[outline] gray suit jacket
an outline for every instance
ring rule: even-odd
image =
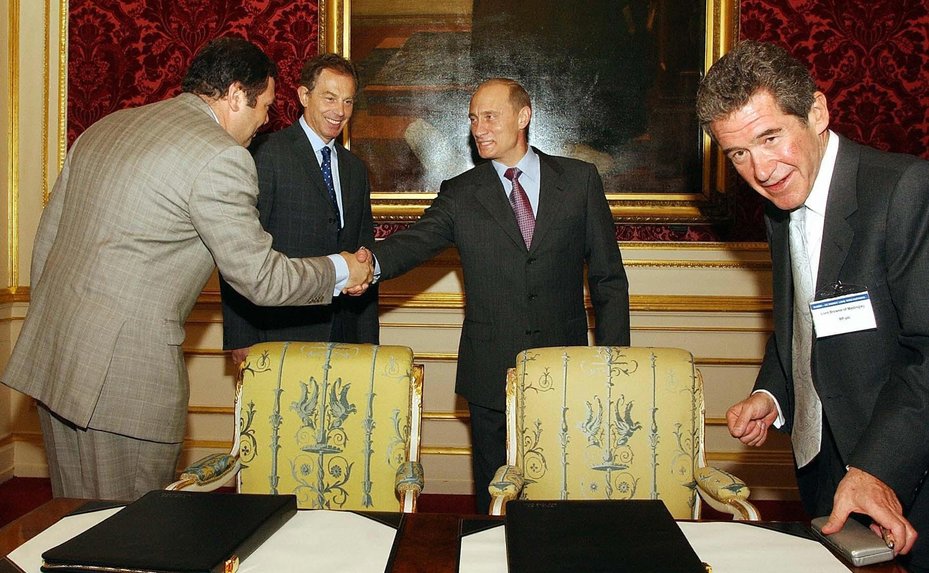
[[[362,245],[370,248],[375,244],[367,172],[363,161],[336,142],[342,199],[344,226],[338,231],[338,222],[310,142],[298,121],[285,129],[257,139],[251,147],[258,172],[259,192],[257,208],[262,226],[273,236],[273,249],[293,257],[319,256],[342,251],[354,252]],[[246,347],[259,342],[284,340],[327,341],[333,336],[341,342],[377,343],[379,339],[377,288],[373,287],[359,297],[341,296],[334,298],[331,305],[291,307],[259,307],[236,292],[223,279],[221,283],[222,296],[224,348],[228,350]]]
[[[883,153],[840,137],[838,155],[828,199],[817,282],[817,293],[839,282],[868,289],[878,328],[814,340],[812,364],[814,383],[844,463],[866,470],[892,487],[905,505],[910,507],[929,464],[929,248],[929,163],[911,156]],[[768,205],[766,216],[773,270],[775,331],[768,344],[755,389],[769,390],[782,406],[788,432],[792,428],[794,402],[791,375],[791,342],[793,293],[788,242],[788,213]],[[914,526],[923,533],[929,524],[924,514]]]
[[[596,317],[596,343],[607,345],[626,345],[630,342],[628,285],[601,179],[593,165],[572,159],[545,155],[537,150],[541,163],[540,197],[533,240],[528,252],[503,186],[489,161],[443,183],[434,202],[414,225],[377,243],[374,251],[381,268],[381,280],[400,275],[453,244],[459,251],[463,271],[466,306],[458,357],[456,392],[473,404],[503,411],[505,403],[505,373],[521,350],[533,347],[588,344],[588,325],[584,302],[584,268],[587,264],[587,280]]]
[[[289,259],[271,249],[271,237],[261,229],[256,210],[257,181],[253,158],[215,121],[207,105],[196,95],[182,94],[172,99],[112,114],[90,127],[71,148],[39,225],[33,252],[31,305],[20,335],[1,381],[31,396],[74,424],[144,439],[175,442],[183,439],[189,390],[182,348],[185,320],[216,263],[233,286],[254,301],[266,305],[327,304],[331,299],[335,281],[333,265],[328,259]]]

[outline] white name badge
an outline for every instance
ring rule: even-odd
[[[810,305],[817,338],[821,338],[841,334],[877,328],[869,293],[867,291],[863,291],[821,300],[814,301]]]

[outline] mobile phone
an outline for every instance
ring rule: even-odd
[[[811,523],[814,533],[826,544],[832,548],[855,566],[863,566],[892,560],[894,556],[892,550],[880,536],[876,535],[873,531],[856,520],[850,517],[840,531],[830,535],[823,534],[821,530],[828,520],[828,516],[814,518]]]

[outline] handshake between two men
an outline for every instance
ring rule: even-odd
[[[353,296],[357,296],[363,294],[373,281],[374,275],[374,256],[366,247],[362,246],[353,254],[345,251],[340,253],[347,263],[349,270],[349,277],[345,287],[342,289],[342,293]]]

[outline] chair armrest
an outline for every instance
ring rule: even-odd
[[[401,501],[403,513],[411,513],[415,511],[415,503],[418,496],[424,488],[424,472],[421,463],[417,461],[408,461],[401,464],[396,473],[395,478],[395,489]]]
[[[711,467],[698,467],[695,472],[697,489],[704,501],[716,510],[731,514],[735,520],[760,520],[760,515],[756,507],[747,501],[751,491],[744,482],[737,477],[720,469]]]
[[[236,475],[240,467],[239,457],[228,454],[212,454],[194,463],[183,470],[178,480],[165,488],[171,490],[206,491],[214,491],[225,484]]]
[[[488,512],[492,515],[505,515],[505,504],[509,501],[517,498],[522,490],[524,485],[524,479],[521,469],[516,466],[507,465],[499,467],[488,487],[491,498],[491,505]]]

